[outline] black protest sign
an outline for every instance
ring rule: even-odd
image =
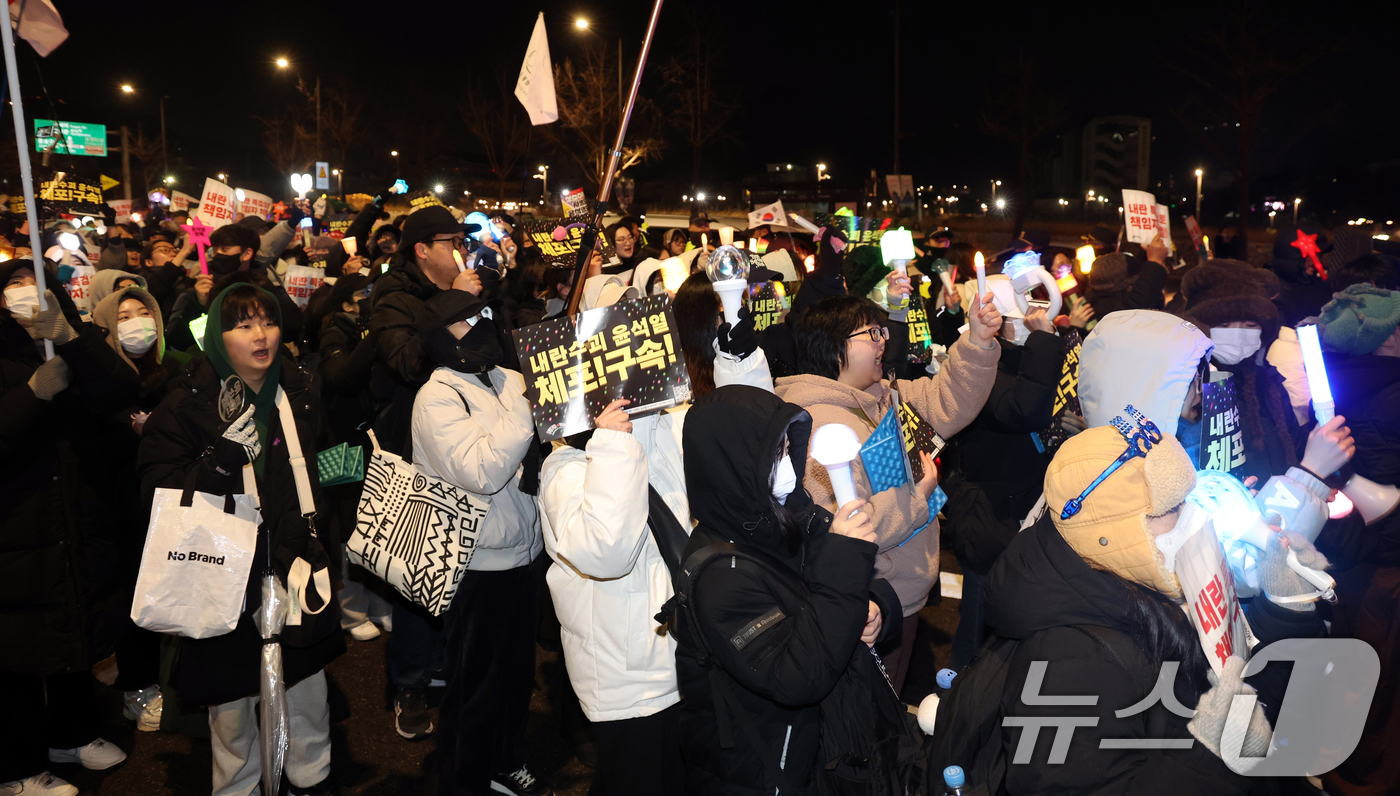
[[[627,413],[635,417],[660,411],[690,400],[690,384],[668,295],[660,295],[625,301],[584,312],[575,317],[558,318],[512,331],[536,425],[542,442],[592,429],[592,421],[612,400],[628,399]]]
[[[430,191],[424,190],[418,190],[404,195],[413,211],[432,206],[443,206],[443,204],[436,194]]]
[[[1069,434],[1059,421],[1065,413],[1083,417],[1078,396],[1078,369],[1082,346],[1082,341],[1077,330],[1071,327],[1062,332],[1061,337],[1066,352],[1052,408],[1052,415],[1055,421],[1047,428],[1038,432],[1041,445],[1052,457]]]
[[[546,265],[555,268],[575,269],[584,228],[581,222],[556,219],[534,219],[524,222],[525,232],[539,250]],[[599,242],[602,255],[605,263],[617,261],[615,250],[603,235],[599,235]]]
[[[781,281],[750,284],[747,291],[747,302],[753,321],[755,331],[761,331],[773,325],[782,323],[791,305],[787,286]]]
[[[45,176],[35,190],[41,217],[52,217],[64,214],[85,215],[101,215],[107,208],[99,181],[72,173],[58,171]],[[15,212],[24,212],[23,201],[20,196],[20,208]]]
[[[932,337],[928,317],[926,301],[920,295],[910,295],[906,319],[908,338],[907,362],[928,364],[932,358]]]
[[[1202,389],[1201,441],[1198,468],[1235,473],[1245,464],[1246,459],[1234,377],[1227,374],[1214,373],[1213,376],[1225,376],[1218,380],[1205,382]]]
[[[899,414],[898,419],[903,433],[905,448],[913,479],[916,484],[924,479],[924,471],[920,453],[925,451],[935,460],[946,445],[945,441],[917,411],[912,405],[901,400],[898,405]]]
[[[883,227],[889,224],[889,219],[851,216],[842,214],[833,214],[817,213],[816,218],[818,226],[832,225],[844,232],[847,237],[847,249],[867,245],[878,245],[885,231]]]

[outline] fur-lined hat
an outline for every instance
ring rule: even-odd
[[[1278,309],[1270,299],[1271,294],[1277,292],[1277,278],[1242,261],[1227,259],[1208,260],[1187,272],[1182,280],[1181,292],[1186,302],[1182,317],[1192,322],[1208,334],[1210,329],[1234,322],[1250,321],[1258,324],[1263,332],[1263,345],[1266,349],[1277,336],[1280,322]]]

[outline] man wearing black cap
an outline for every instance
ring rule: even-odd
[[[495,271],[460,268],[455,253],[465,262],[468,252],[465,240],[468,233],[447,208],[436,204],[411,213],[404,222],[398,249],[389,262],[389,271],[375,282],[367,341],[374,346],[371,387],[378,414],[374,431],[382,448],[405,457],[411,453],[411,424],[415,397],[436,367],[425,341],[436,331],[465,316],[461,314],[483,294],[482,275],[495,282]],[[390,679],[395,687],[396,730],[404,738],[419,741],[434,730],[426,701],[426,690],[436,673],[443,650],[440,623],[396,593],[393,597],[393,630],[386,653]]]

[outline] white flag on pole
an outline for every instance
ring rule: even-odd
[[[557,121],[558,117],[555,89],[544,20],[542,11],[538,16],[524,59],[515,90],[515,96],[520,100],[527,111],[532,125],[548,124]]]
[[[29,42],[40,56],[45,57],[68,38],[68,33],[60,15],[50,0],[26,0],[22,3],[18,0],[9,0],[9,10],[11,23],[19,37]],[[22,5],[23,18],[19,19]]]

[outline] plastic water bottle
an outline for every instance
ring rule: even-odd
[[[943,774],[943,779],[946,787],[945,792],[946,796],[962,796],[964,792],[963,787],[965,783],[965,777],[963,769],[959,766],[953,765],[944,769]]]
[[[958,672],[948,668],[942,668],[936,674],[936,683],[939,689],[946,691],[950,689]]]

